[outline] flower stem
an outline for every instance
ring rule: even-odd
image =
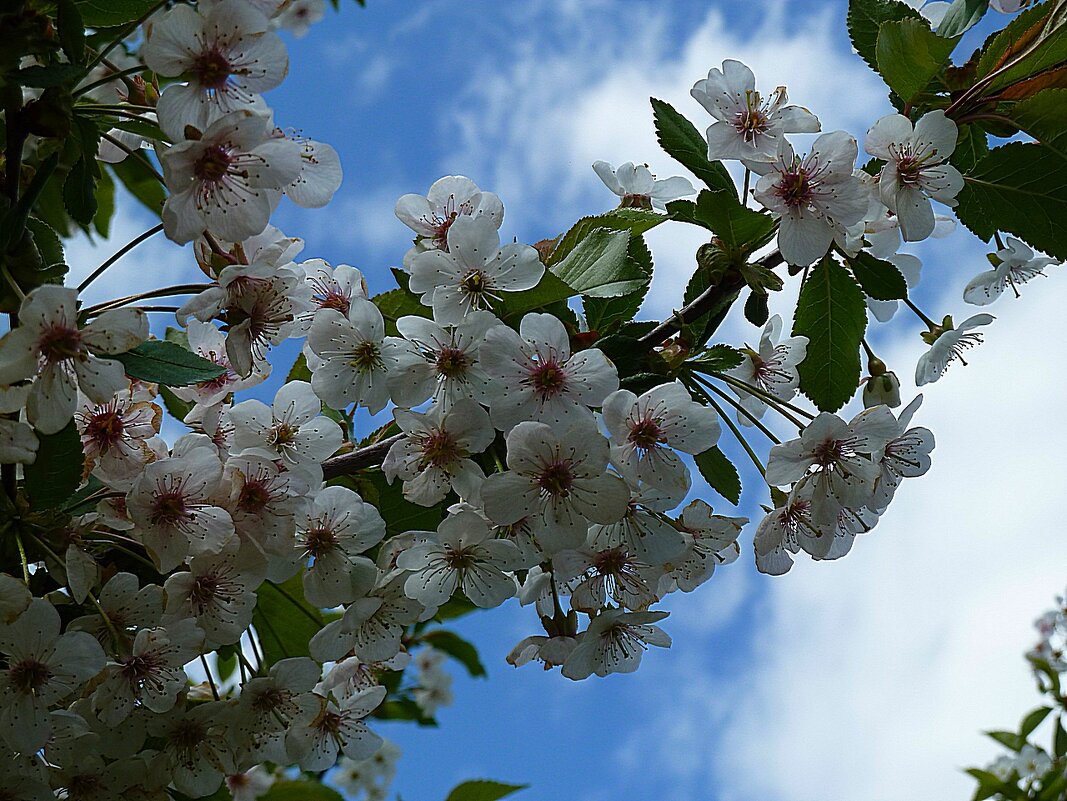
[[[932,320],[925,314],[908,298],[903,298],[902,301],[906,305],[927,325],[930,330],[934,330],[940,326]]]
[[[142,300],[160,297],[168,297],[180,295],[195,294],[212,288],[213,284],[186,284],[182,285],[175,285],[145,292],[101,303],[84,310],[83,315],[96,316],[110,310]]]
[[[21,569],[22,569],[23,582],[28,586],[30,579],[28,568],[28,561],[23,541],[20,533],[16,530],[15,535],[16,543],[20,558]]]
[[[77,287],[79,293],[83,291],[97,278],[113,264],[123,256],[135,247],[163,230],[163,225],[159,224],[138,236],[125,245],[97,268],[84,280]]]
[[[700,382],[705,387],[715,393],[736,409],[741,414],[742,414],[769,439],[776,444],[781,444],[780,439],[772,432],[754,415],[742,406],[740,402],[724,391],[709,382]],[[709,400],[711,399],[706,392],[702,392],[702,395]]]
[[[736,425],[728,416],[719,404],[698,386],[692,387],[704,397],[710,406],[712,406],[723,420],[731,431],[735,438],[742,446],[748,455],[750,459],[759,471],[761,475],[765,476],[766,471],[764,466]]]
[[[147,67],[143,65],[139,65],[111,73],[101,78],[74,91],[71,95],[76,98],[85,94],[99,87],[116,80],[120,80],[124,77],[146,71]]]
[[[810,420],[814,420],[815,416],[803,409],[780,399],[759,387],[753,385],[731,376],[721,373],[712,373],[714,377],[756,396],[772,407],[800,429],[805,427],[804,423],[786,412],[786,408],[801,415]]]
[[[219,693],[208,664],[205,655],[201,654],[199,658],[204,670],[211,688],[213,697],[215,701],[219,701],[220,699]]]

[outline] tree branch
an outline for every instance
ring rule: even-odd
[[[324,480],[351,473],[360,469],[379,465],[392,445],[404,439],[406,434],[400,433],[342,455],[329,458],[322,465]]]

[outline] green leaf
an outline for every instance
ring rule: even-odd
[[[115,186],[114,181],[109,173],[102,171],[96,186],[97,211],[93,219],[92,226],[101,237],[108,238],[111,220],[115,211]]]
[[[766,293],[751,291],[745,303],[744,310],[744,316],[749,322],[758,327],[762,327],[767,321],[769,317],[768,297]]]
[[[937,35],[944,37],[954,37],[960,35],[975,25],[985,14],[989,7],[989,0],[954,0],[937,27]]]
[[[31,506],[34,510],[51,509],[67,503],[80,485],[83,471],[84,455],[80,436],[73,418],[61,431],[51,435],[37,434],[40,443],[34,463],[24,466],[25,489],[29,497]]]
[[[450,631],[441,629],[436,629],[422,635],[423,642],[444,653],[449,655],[464,666],[472,677],[483,677],[487,676],[485,668],[481,661],[474,645]]]
[[[164,385],[160,385],[159,392],[166,410],[170,415],[180,421],[184,422],[186,417],[195,405],[193,402],[185,401],[177,397],[171,389]]]
[[[214,379],[222,375],[225,369],[172,342],[156,340],[149,340],[128,351],[111,357],[123,363],[127,376],[148,382],[180,387]]]
[[[1067,36],[1063,36],[1063,27],[1067,22],[1060,3],[1039,3],[1015,17],[1011,22],[985,45],[975,73],[975,80],[986,78],[994,72],[999,74],[983,87],[983,94],[987,96],[1014,83],[1021,81],[1067,61]]]
[[[705,481],[720,495],[734,505],[739,503],[741,491],[741,482],[737,469],[718,447],[712,447],[694,457],[696,465]]]
[[[57,64],[45,66],[30,66],[16,72],[11,77],[12,81],[26,87],[41,88],[49,88],[76,81],[85,70],[78,64]]]
[[[1040,707],[1029,713],[1023,720],[1020,726],[1020,736],[1026,738],[1042,723],[1049,714],[1053,711],[1051,707]]]
[[[411,530],[428,531],[435,531],[444,514],[444,503],[429,507],[419,506],[408,501],[403,497],[401,481],[395,481],[391,484],[387,483],[384,475],[380,470],[365,471],[361,477],[372,485],[377,494],[375,505],[386,523],[387,536],[394,536]],[[364,500],[373,500],[364,495]]]
[[[166,198],[166,193],[156,177],[149,170],[141,159],[134,157],[129,157],[118,163],[108,165],[116,177],[138,201],[154,214],[159,215]]]
[[[768,214],[747,208],[740,203],[733,192],[702,190],[698,196],[696,203],[682,200],[669,203],[666,208],[679,220],[704,227],[716,234],[722,242],[723,248],[736,260],[743,258],[768,242],[776,228],[776,221]]]
[[[905,101],[910,101],[922,92],[947,61],[958,40],[954,38],[947,39],[935,34],[924,20],[907,19],[885,22],[880,26],[876,47],[878,70],[889,87]]]
[[[1015,105],[1010,113],[1012,118],[1021,129],[1045,146],[1056,153],[1063,159],[1067,160],[1067,89],[1046,89]]]
[[[532,289],[511,293],[506,293],[503,297],[503,302],[497,311],[500,318],[504,319],[521,316],[527,312],[544,308],[552,304],[566,300],[575,295],[576,291],[551,272],[546,270],[540,282]]]
[[[849,265],[856,280],[868,296],[877,300],[895,300],[907,298],[908,288],[905,278],[892,263],[877,258],[862,250],[857,256],[849,258]]]
[[[793,335],[804,335],[809,339],[806,358],[799,364],[800,388],[822,411],[837,411],[856,393],[860,375],[860,342],[865,332],[867,317],[864,293],[844,268],[828,255],[811,272],[801,289],[794,321]]]
[[[307,364],[306,357],[302,351],[296,358],[285,379],[285,383],[296,381],[304,381],[310,383],[312,378],[312,374]]]
[[[565,233],[544,263],[550,268],[563,259],[587,236],[596,229],[603,228],[619,231],[628,231],[634,235],[641,235],[670,219],[669,215],[633,208],[619,208],[603,214],[585,217],[579,220]]]
[[[996,230],[1012,233],[1035,248],[1059,259],[1067,259],[1067,227],[1062,223],[1067,217],[1067,161],[1046,145],[1030,143],[1010,143],[994,149],[976,165],[972,173],[965,176],[966,184],[958,197],[957,217],[980,238],[987,242]]]
[[[385,320],[387,334],[394,336],[398,335],[395,323],[401,317],[414,315],[428,318],[432,317],[431,308],[422,304],[417,296],[402,287],[375,296],[371,299],[381,312]]]
[[[987,736],[1008,748],[1016,752],[1020,751],[1026,743],[1025,737],[1010,731],[995,730],[985,732]]]
[[[724,344],[716,344],[701,353],[697,356],[688,360],[687,364],[692,366],[700,372],[724,372],[740,365],[744,357],[741,351],[731,346]]]
[[[603,334],[632,319],[639,309],[649,289],[653,273],[652,255],[641,235],[631,235],[627,250],[627,257],[630,262],[637,265],[646,277],[645,283],[638,289],[620,297],[609,298],[583,297],[583,308],[589,329]]]
[[[48,269],[57,265],[65,265],[65,257],[61,240],[57,232],[46,223],[33,217],[28,217],[25,223],[33,238],[34,243],[41,257],[44,269]]]
[[[631,233],[599,227],[588,234],[561,260],[550,267],[553,273],[580,294],[595,297],[619,297],[641,289],[649,280],[640,267],[627,257]]]
[[[267,666],[273,665],[281,659],[309,655],[308,641],[322,628],[324,623],[320,611],[308,603],[303,595],[302,572],[282,583],[264,582],[257,591],[257,600],[252,622],[255,627]]]
[[[957,144],[950,158],[951,164],[964,174],[970,173],[978,162],[988,154],[989,150],[987,132],[980,126],[976,124],[965,124],[959,127]]]
[[[872,69],[878,70],[876,49],[880,26],[885,22],[907,19],[923,19],[917,10],[897,0],[850,0],[847,18],[847,25],[850,37],[857,52]]]
[[[76,161],[67,174],[63,189],[63,198],[66,209],[71,218],[83,225],[91,224],[97,211],[95,166],[90,160],[83,156]]]
[[[89,27],[109,27],[121,25],[137,20],[151,9],[156,4],[156,0],[75,0],[85,25]]]
[[[160,140],[170,142],[169,138],[164,134],[156,123],[144,119],[116,118],[108,121],[110,126],[125,131],[139,135],[149,140]]]
[[[473,780],[464,782],[456,786],[449,794],[446,801],[496,801],[528,787],[528,785],[516,785],[487,780]]]
[[[1053,740],[1053,749],[1057,758],[1067,755],[1067,731],[1063,724],[1063,715],[1057,716]]]
[[[709,161],[708,156],[708,143],[692,123],[666,102],[655,98],[650,98],[654,113],[654,119],[658,142],[665,152],[687,168],[710,189],[728,191],[737,194],[737,190],[726,168],[718,161]]]
[[[691,348],[699,348],[707,342],[721,324],[738,295],[743,284],[739,284],[737,288],[725,293],[716,306],[684,327],[683,331]],[[712,286],[712,275],[707,266],[698,264],[697,268],[688,283],[683,295],[683,303],[687,305],[692,302]],[[725,254],[717,253],[716,260],[725,258]]]
[[[73,0],[58,0],[57,7],[57,30],[61,46],[71,64],[80,65],[85,63],[86,53],[84,34],[84,25],[79,11]]]
[[[336,790],[320,782],[305,780],[284,780],[275,782],[268,791],[259,797],[259,801],[344,801],[344,797]]]

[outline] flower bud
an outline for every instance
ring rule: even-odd
[[[870,408],[880,405],[884,405],[894,408],[899,407],[901,403],[899,378],[891,371],[885,372],[883,363],[881,374],[873,374],[864,382],[863,397],[864,408]]]

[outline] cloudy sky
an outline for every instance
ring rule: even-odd
[[[883,521],[843,561],[799,564],[785,578],[760,577],[751,565],[751,549],[696,593],[671,600],[673,649],[648,653],[638,674],[576,683],[531,667],[516,671],[503,662],[513,643],[538,629],[533,613],[511,605],[463,623],[490,670],[488,682],[456,678],[456,705],[439,713],[439,730],[386,727],[405,752],[395,790],[406,799],[441,799],[458,780],[481,777],[531,784],[525,799],[820,799],[824,801],[963,798],[972,786],[960,770],[995,754],[978,730],[1011,726],[1037,700],[1021,654],[1031,643],[1031,621],[1062,591],[1067,554],[1061,514],[1067,424],[1057,415],[1067,354],[1054,295],[1064,281],[1057,272],[1027,288],[1021,301],[1005,297],[990,310],[999,318],[973,359],[930,388],[916,422],[936,432],[934,468],[926,478],[906,483]],[[355,264],[365,271],[373,291],[388,289],[388,272],[409,245],[409,233],[391,214],[398,195],[425,189],[442,174],[461,173],[501,195],[508,211],[502,234],[529,242],[557,235],[579,217],[614,205],[589,166],[594,160],[647,162],[663,177],[681,171],[656,146],[647,97],[666,98],[703,128],[706,118],[687,90],[727,57],[747,62],[765,91],[779,84],[822,119],[824,131],[843,127],[859,137],[888,108],[883,85],[849,49],[842,0],[770,0],[651,3],[589,0],[401,4],[372,0],[364,11],[343,0],[342,9],[292,44],[288,81],[268,96],[279,123],[333,144],[342,155],[347,180],[329,208],[312,211],[282,205],[277,225],[308,240],[305,256]],[[983,245],[963,231],[917,249],[926,266],[918,297],[931,316],[971,314],[959,297],[968,279],[986,267]],[[658,318],[677,306],[699,237],[677,225],[661,227],[650,236],[658,271],[644,314]],[[167,275],[196,277],[186,253],[160,240],[145,246],[93,290],[105,296]],[[903,316],[871,333],[875,347],[906,384],[923,349],[917,322]],[[133,236],[152,223],[129,205],[116,225],[116,238]],[[711,496],[719,511],[756,517],[764,498],[752,487],[737,511]],[[740,318],[722,329],[726,342],[754,341],[758,335]],[[788,316],[788,292],[776,308]]]

